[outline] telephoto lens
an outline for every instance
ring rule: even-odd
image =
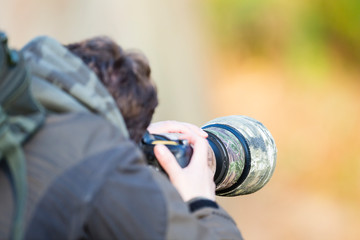
[[[235,196],[249,194],[255,192],[263,187],[270,179],[274,171],[276,163],[277,151],[276,145],[272,136],[268,130],[263,124],[256,120],[247,116],[234,115],[214,119],[205,124],[202,128],[208,133],[208,141],[214,153],[216,160],[216,169],[214,179],[216,186],[216,195],[221,196]]]

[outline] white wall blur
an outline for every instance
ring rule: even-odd
[[[104,0],[100,1],[94,0],[54,0],[50,1],[38,0],[0,0],[0,29],[6,32],[9,36],[11,46],[19,48],[38,35],[49,35],[64,43],[74,42],[97,35],[107,35],[114,39],[125,49],[139,49],[148,57],[152,70],[152,75],[158,87],[160,105],[155,112],[154,121],[170,119],[190,122],[199,125],[208,121],[210,116],[208,112],[206,88],[203,87],[207,78],[206,74],[209,49],[204,43],[204,29],[196,13],[196,2],[189,0],[176,1],[154,0]]]

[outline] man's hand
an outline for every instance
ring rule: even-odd
[[[163,145],[155,145],[154,152],[156,157],[163,168],[169,176],[170,180],[181,195],[184,201],[188,201],[194,198],[199,197],[206,198],[215,201],[215,184],[213,180],[214,173],[214,169],[211,168],[211,162],[209,165],[209,159],[213,161],[213,154],[206,139],[207,133],[193,124],[171,121],[167,121],[150,125],[148,129],[150,133],[166,133],[170,132],[175,133],[182,133],[181,139],[187,139],[193,148],[193,154],[188,166],[184,168],[180,167],[172,153]]]
[[[189,135],[195,134],[205,138],[209,135],[205,132],[205,131],[195,125],[189,123],[174,121],[169,121],[163,121],[150,124],[150,125],[147,129],[150,133],[154,134],[165,133],[176,133],[191,134]]]

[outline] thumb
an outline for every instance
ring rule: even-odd
[[[168,148],[161,144],[157,144],[154,148],[154,152],[157,159],[161,166],[166,172],[169,176],[171,178],[173,177],[171,176],[176,176],[179,171],[181,171],[181,167],[180,166],[173,155]]]

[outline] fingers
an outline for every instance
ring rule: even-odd
[[[197,126],[189,123],[183,123],[181,124],[185,127],[183,127],[183,133],[194,133],[202,137],[206,137],[209,135],[206,132]]]
[[[203,138],[197,137],[199,138],[196,138],[194,143],[193,144],[193,155],[191,160],[190,163],[191,164],[198,167],[207,167],[208,165],[207,161],[208,151],[208,141]]]
[[[162,167],[167,173],[171,182],[180,194],[185,202],[198,197],[205,198],[215,201],[215,184],[213,178],[214,173],[208,165],[208,159],[207,155],[209,146],[206,139],[196,134],[190,134],[185,136],[193,146],[194,150],[190,163],[187,167],[181,168],[174,156],[166,146],[162,145],[156,145],[154,149],[155,155],[158,161]]]
[[[206,132],[197,126],[189,123],[174,121],[163,121],[161,122],[153,123],[148,127],[148,131],[151,133],[162,133],[166,132],[171,133],[195,134],[205,138],[209,135]]]
[[[197,165],[197,167],[203,166],[207,166],[207,158],[202,157],[204,156],[208,156],[209,147],[208,142],[206,139],[197,135],[191,134],[185,134],[181,136],[181,139],[185,139],[189,141],[193,148],[193,153],[189,166],[196,165]]]
[[[181,170],[181,168],[173,155],[168,148],[163,145],[159,144],[157,144],[154,148],[154,152],[157,159],[161,166],[166,172],[169,176],[171,178],[172,176],[176,176]]]

